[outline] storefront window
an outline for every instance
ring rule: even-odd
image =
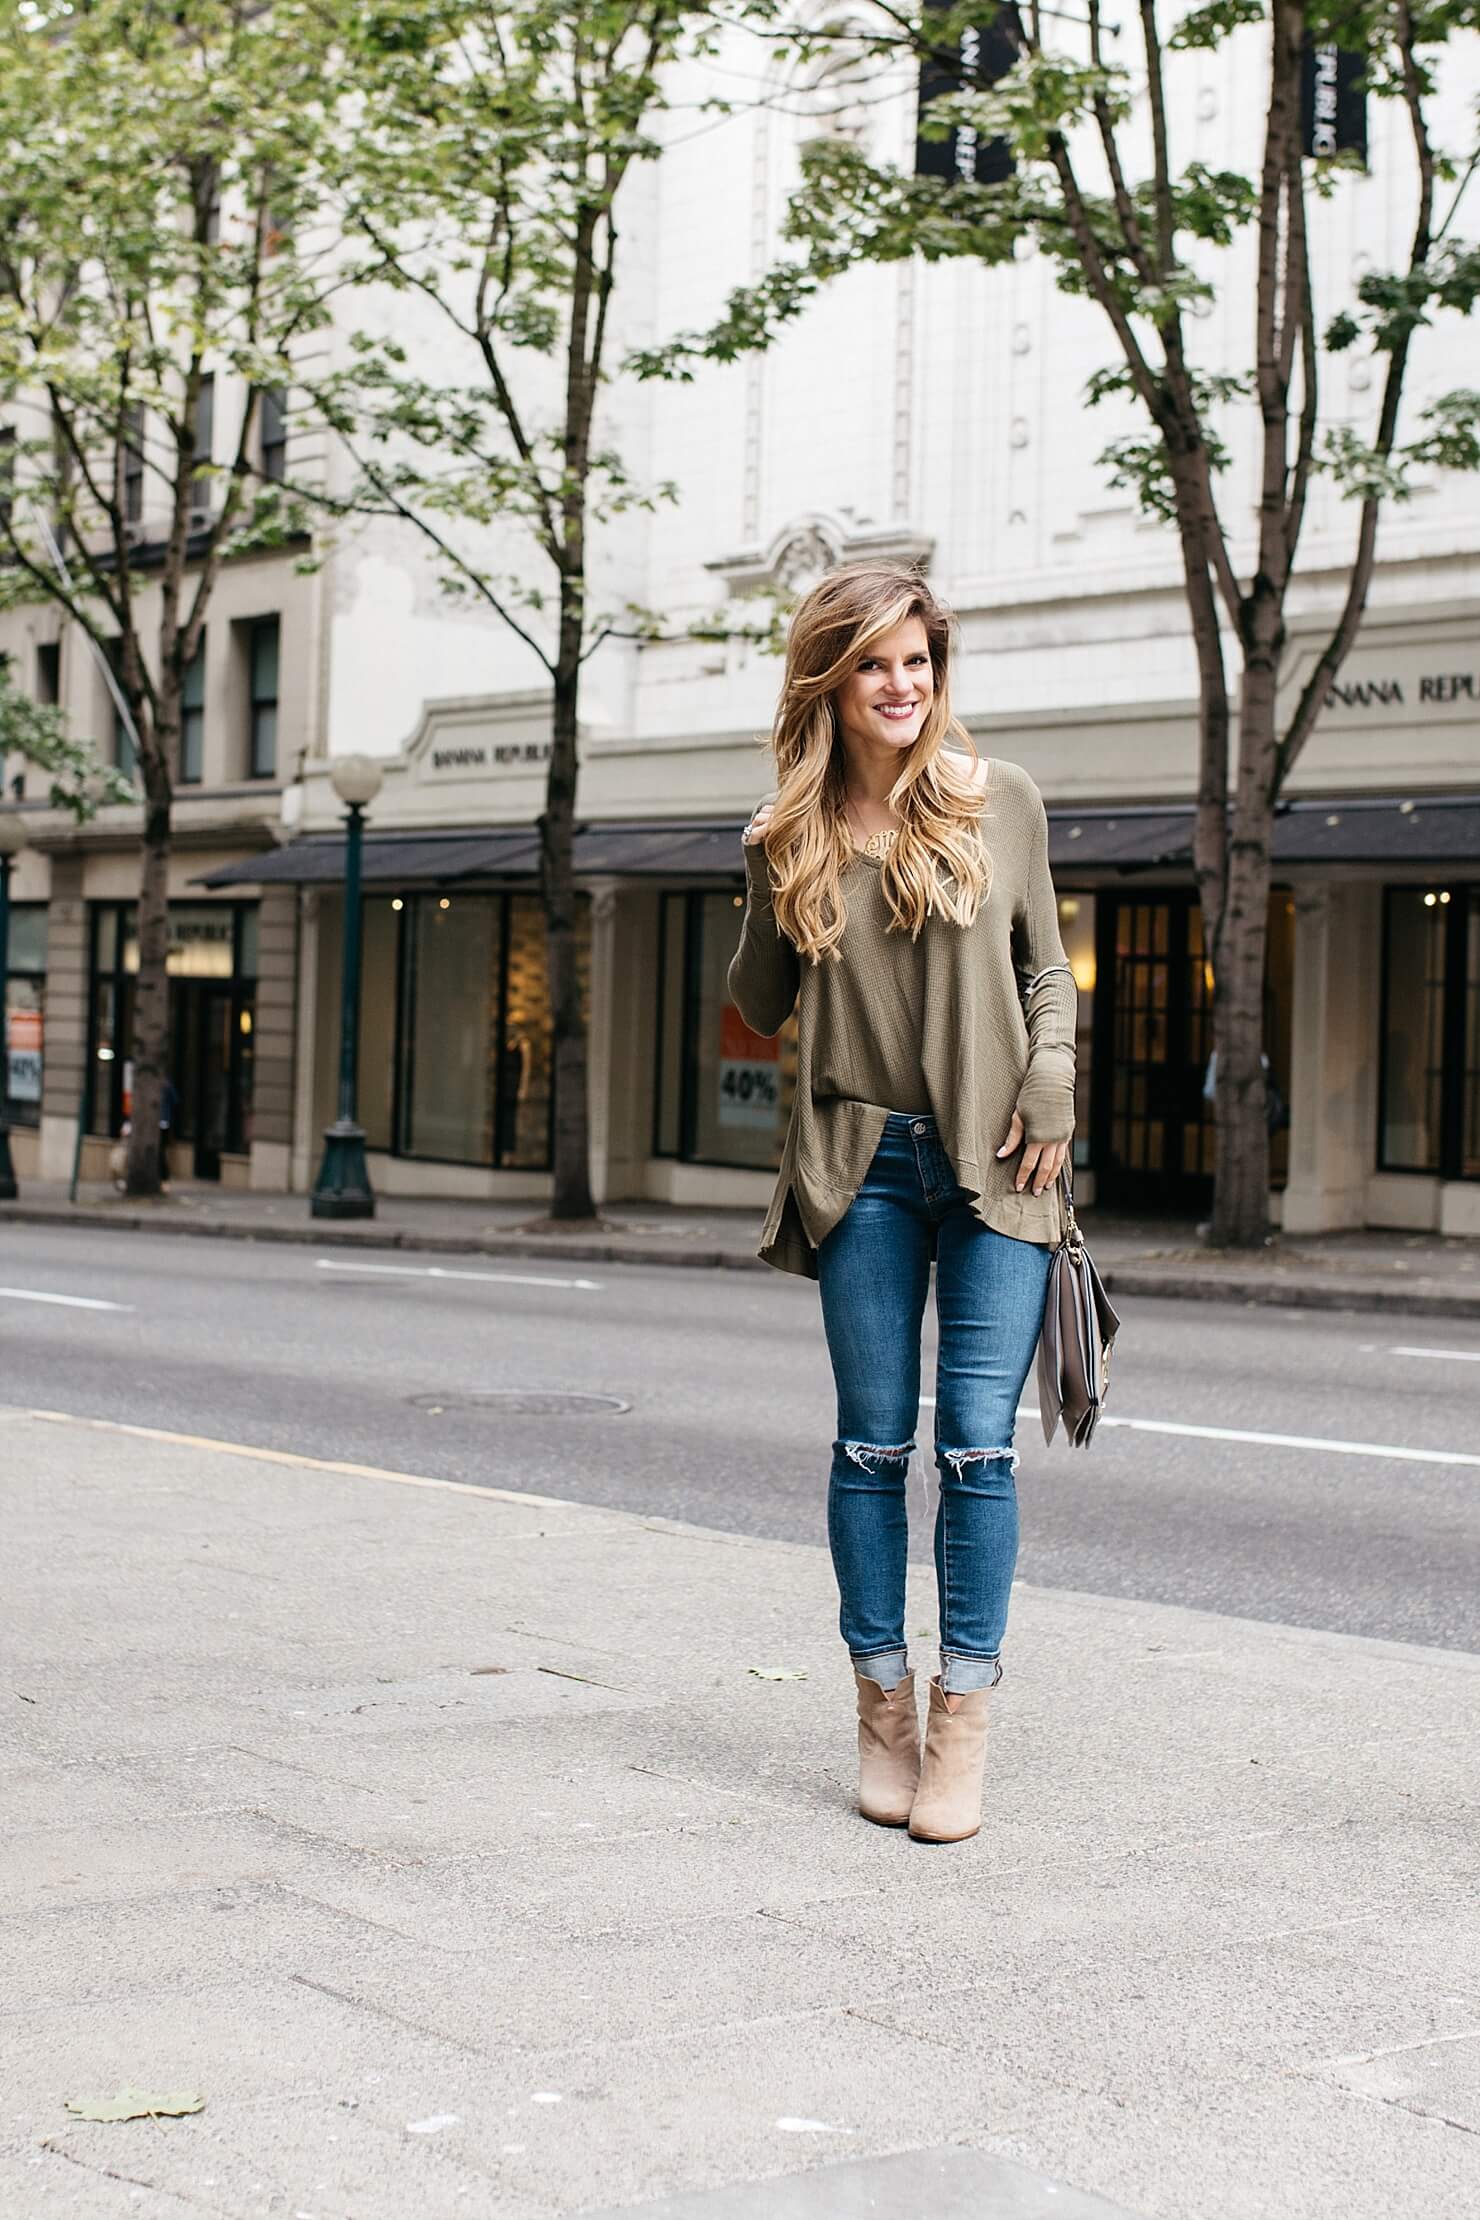
[[[1437,1172],[1440,1161],[1447,944],[1451,890],[1402,887],[1387,889],[1384,946],[1383,1006],[1384,1016],[1380,1168]]]
[[[779,1165],[796,1083],[796,1019],[794,1011],[775,1038],[754,1034],[727,996],[726,974],[738,941],[743,912],[743,896],[693,893],[665,899],[658,1131],[660,1150],[665,1139],[672,1143],[671,1153],[698,1163],[769,1170]]]
[[[1387,888],[1384,916],[1382,1049],[1379,1169],[1431,1172],[1445,1179],[1480,1179],[1480,885],[1448,883]]]
[[[660,897],[659,924],[659,964],[653,1153],[663,1158],[680,1155],[687,935],[686,928],[690,897],[680,892]]]
[[[170,905],[168,970],[170,978],[231,978],[236,970],[236,939],[239,905],[218,903],[182,903]],[[132,975],[140,964],[136,912],[131,906],[120,913],[121,968]],[[252,975],[255,975],[255,930],[252,935]]]
[[[7,978],[4,984],[4,1036],[8,1081],[7,1113],[14,1127],[39,1125],[43,1080],[47,921],[46,904],[12,904],[9,913]]]
[[[1059,933],[1078,989],[1076,1040],[1075,1127],[1072,1162],[1076,1169],[1090,1165],[1090,1116],[1094,994],[1096,979],[1096,903],[1094,894],[1074,891],[1061,894],[1058,900]]]
[[[408,1157],[494,1167],[544,1170],[550,1165],[553,1060],[543,907],[535,896],[461,892],[373,896],[365,903],[359,1081],[359,1112],[370,1146]],[[583,898],[578,909],[578,954],[583,1004],[589,1013],[589,905]]]
[[[531,898],[515,897],[508,906],[505,1001],[499,1073],[500,1162],[518,1168],[539,1168],[549,1164],[553,1082],[552,1047],[542,905]],[[583,1010],[589,1013],[589,903],[581,902],[577,955]]]
[[[402,897],[367,896],[363,906],[362,987],[359,1034],[358,1116],[370,1149],[389,1150],[393,1147],[395,1068],[398,1013],[398,954]],[[336,1031],[332,1051],[336,1075],[338,1042]]]
[[[185,902],[171,905],[169,916],[170,1041],[168,1075],[173,1091],[172,1142],[189,1146],[194,1177],[217,1179],[223,1154],[243,1155],[250,1145],[257,953],[256,904]],[[132,1111],[131,1039],[134,990],[140,958],[135,906],[105,903],[93,907],[88,1110],[90,1131],[112,1136],[120,1135]]]
[[[412,974],[410,1125],[406,1149],[412,1155],[479,1164],[492,1161],[499,970],[502,938],[501,904],[486,896],[418,898],[411,913],[415,921]]]

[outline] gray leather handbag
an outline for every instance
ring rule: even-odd
[[[1084,1243],[1073,1208],[1072,1188],[1067,1163],[1062,1172],[1067,1219],[1066,1238],[1051,1258],[1043,1325],[1037,1352],[1039,1406],[1045,1441],[1051,1443],[1061,1421],[1069,1447],[1086,1447],[1090,1443],[1106,1397],[1110,1356],[1120,1323]]]

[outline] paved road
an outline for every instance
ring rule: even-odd
[[[422,1260],[16,1227],[0,1243],[0,1400],[658,1513],[756,1535],[817,1541],[834,1411],[813,1286],[778,1275]],[[1087,1457],[1043,1447],[1035,1418],[1021,1419],[1022,1578],[1043,1586],[1174,1603],[1252,1618],[1480,1651],[1480,1329],[1434,1321],[1126,1301],[1112,1412],[1173,1430],[1109,1429]],[[496,1397],[514,1389],[617,1396],[627,1411],[578,1417],[500,1410]],[[924,1388],[932,1387],[934,1337],[928,1320]],[[1222,1437],[1249,1433],[1297,1437],[1288,1443]]]

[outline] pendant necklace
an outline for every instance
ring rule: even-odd
[[[892,825],[865,836],[861,848],[861,853],[880,861],[887,856],[897,837],[899,827]],[[853,810],[851,799],[848,807]]]

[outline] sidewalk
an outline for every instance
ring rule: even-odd
[[[930,1850],[851,1811],[851,1698],[826,1553],[582,1507],[0,1411],[6,1573],[0,1689],[0,2212],[34,2219],[542,2220],[630,2211],[661,2220],[1349,2220],[1471,2220],[1480,2206],[1480,1941],[1474,1919],[1480,1659],[1052,1591],[1020,1590],[989,1760],[989,1824],[971,1844]],[[123,2087],[203,2096],[196,2116],[93,2125],[63,2109]],[[923,1666],[934,1598],[922,1567],[909,1616]]]
[[[769,1270],[755,1255],[762,1214],[758,1209],[684,1208],[645,1202],[613,1202],[604,1213],[608,1230],[563,1235],[522,1232],[544,1207],[539,1203],[382,1198],[371,1222],[312,1220],[307,1196],[233,1191],[210,1185],[180,1185],[155,1204],[129,1203],[104,1187],[83,1188],[77,1206],[69,1204],[65,1187],[27,1181],[19,1201],[0,1205],[0,1223],[57,1224],[335,1247],[363,1246],[423,1252]],[[1082,1214],[1086,1235],[1110,1292],[1318,1309],[1384,1309],[1396,1314],[1480,1319],[1480,1241],[1377,1230],[1275,1240],[1262,1255],[1218,1254],[1200,1247],[1192,1222],[1137,1220],[1088,1211]]]

